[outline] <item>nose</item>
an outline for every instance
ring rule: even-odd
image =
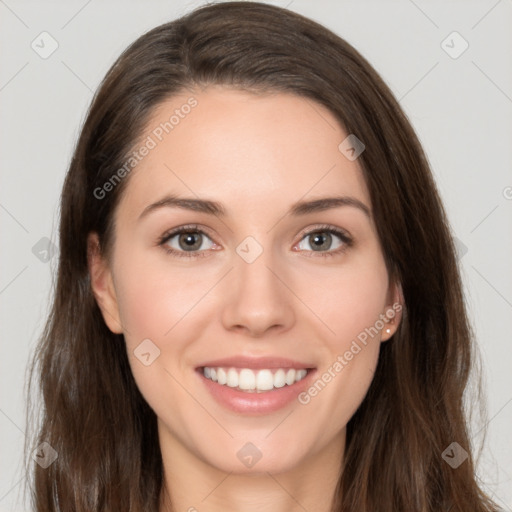
[[[226,290],[225,299],[222,315],[222,321],[226,329],[232,331],[240,331],[252,337],[261,337],[269,331],[284,331],[290,329],[295,322],[294,295],[287,281],[287,272],[281,268],[271,256],[271,251],[265,251],[253,262],[249,263],[235,253],[234,258],[234,266],[225,284]]]

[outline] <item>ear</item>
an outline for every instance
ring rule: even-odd
[[[121,324],[117,299],[111,272],[107,262],[101,253],[98,235],[94,231],[88,234],[87,245],[87,254],[88,264],[91,286],[94,296],[103,316],[105,323],[113,333],[120,334],[124,332]]]
[[[401,283],[397,282],[392,282],[388,292],[388,298],[386,307],[382,317],[384,321],[384,326],[381,333],[381,341],[384,342],[391,338],[397,330],[402,318],[402,315],[405,304]]]

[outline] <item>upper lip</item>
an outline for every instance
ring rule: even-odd
[[[309,363],[304,363],[294,360],[286,358],[268,356],[262,357],[232,356],[234,357],[229,357],[205,362],[199,365],[198,368],[207,367],[224,367],[247,368],[257,369],[284,368],[306,369],[315,368],[315,366]]]

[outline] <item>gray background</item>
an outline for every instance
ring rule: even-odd
[[[284,0],[276,3],[319,21],[354,45],[374,66],[394,92],[414,126],[427,153],[459,245],[461,266],[467,294],[467,303],[480,348],[488,402],[488,419],[472,422],[474,446],[478,447],[483,439],[483,426],[488,425],[487,439],[479,461],[479,475],[489,493],[508,511],[512,505],[512,445],[510,438],[512,419],[512,278],[512,148],[512,0],[450,1],[401,0],[372,2]],[[72,150],[94,90],[119,53],[143,32],[179,16],[204,2],[164,1],[102,1],[96,0],[31,2],[18,0],[0,0],[0,83],[2,160],[0,198],[0,317],[1,333],[0,372],[0,512],[29,510],[23,503],[22,449],[25,435],[24,390],[27,359],[43,326],[57,256],[44,261],[44,236],[57,243],[58,198]],[[42,47],[40,34],[46,30],[58,44],[57,50],[45,60],[31,48],[32,41]],[[450,35],[456,30],[470,46],[463,54],[454,59],[445,51],[460,52],[463,42]],[[50,49],[50,39],[45,39],[44,48]]]

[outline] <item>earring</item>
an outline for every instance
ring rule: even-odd
[[[387,328],[385,332],[387,333],[385,334],[390,334],[391,333],[391,329],[389,328]]]

